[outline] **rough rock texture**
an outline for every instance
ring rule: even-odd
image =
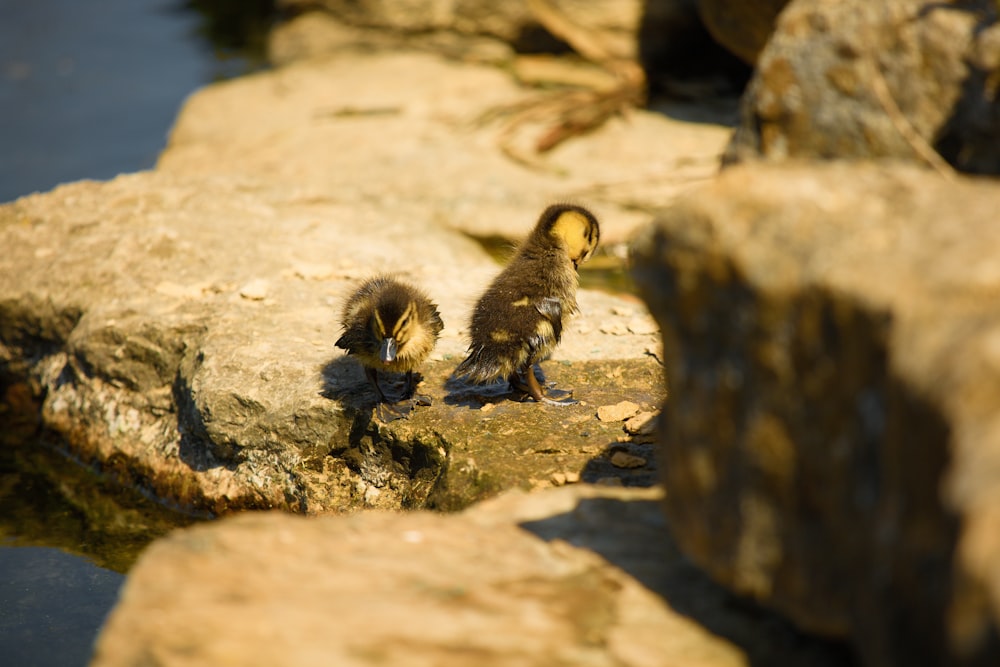
[[[781,14],[773,36],[759,58],[755,75],[743,98],[740,125],[727,151],[726,161],[733,162],[758,157],[776,161],[790,157],[827,158],[891,157],[928,163],[940,155],[961,172],[1000,174],[1000,105],[995,94],[996,78],[1000,70],[1000,30],[995,3],[986,1],[928,3],[921,0],[896,0],[874,3],[863,0],[795,0]]]
[[[0,542],[4,547],[27,546],[56,547],[63,551],[83,557],[102,568],[123,574],[133,565],[140,551],[153,540],[190,521],[135,492],[124,491],[114,480],[98,478],[49,444],[38,432],[40,408],[27,383],[3,379],[4,394],[0,398],[0,508]],[[7,578],[8,591],[20,586],[13,578]]]
[[[774,30],[776,17],[790,0],[759,0],[750,2],[743,0],[698,0],[697,5],[699,13],[710,34],[723,46],[749,64],[755,64],[760,53]]]
[[[838,164],[825,166],[737,167],[670,209],[634,244],[634,276],[664,332],[664,360],[672,396],[665,406],[660,466],[668,493],[665,505],[680,546],[716,579],[779,610],[807,630],[851,639],[868,664],[998,664],[1000,660],[1000,332],[1000,230],[994,222],[1000,206],[1000,185],[968,179],[953,183],[916,167]]]
[[[345,517],[302,518],[272,513],[245,515],[179,532],[154,544],[141,558],[97,642],[92,666],[138,665],[479,665],[712,666],[760,664],[833,666],[850,664],[842,648],[801,639],[778,619],[740,605],[682,558],[666,531],[657,492],[578,486],[544,492],[506,495],[457,515],[368,512]]]

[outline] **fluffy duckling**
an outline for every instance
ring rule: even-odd
[[[414,390],[414,370],[429,356],[444,325],[435,304],[419,289],[388,276],[381,275],[366,280],[344,304],[342,316],[343,333],[335,344],[357,358],[362,363],[367,378],[373,387],[378,398],[377,415],[383,419],[383,408],[390,403],[378,383],[379,370],[406,374],[406,380],[403,398],[411,398]],[[400,415],[404,413],[399,406],[392,406],[390,410]],[[419,401],[429,403],[422,396]]]
[[[578,282],[577,267],[592,255],[599,241],[599,224],[594,215],[580,205],[554,204],[545,209],[532,232],[521,245],[512,261],[494,280],[479,300],[473,312],[470,328],[471,340],[468,357],[456,368],[456,375],[480,384],[507,379],[514,389],[526,392],[536,401],[557,405],[574,404],[573,400],[558,401],[545,396],[534,373],[533,365],[548,357],[560,340],[565,318],[578,312],[576,297]]]

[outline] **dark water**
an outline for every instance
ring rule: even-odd
[[[104,179],[152,167],[182,102],[192,91],[215,80],[244,73],[260,65],[259,46],[271,0],[0,0],[0,203],[78,179]],[[146,544],[187,520],[115,485],[58,453],[59,442],[49,442],[35,427],[31,406],[22,400],[27,390],[0,370],[0,664],[61,667],[87,664],[99,627],[116,600],[124,575]]]
[[[239,4],[200,2],[202,14],[181,0],[0,0],[0,203],[31,192],[48,190],[57,184],[85,178],[100,179],[152,167],[184,97],[205,83],[246,71],[254,64],[226,45],[215,46],[205,35],[227,39],[216,15],[209,14],[214,6]],[[261,7],[260,2],[245,2],[247,6]]]

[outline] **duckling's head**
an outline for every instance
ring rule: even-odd
[[[590,258],[598,244],[600,236],[599,224],[595,216],[587,209],[577,205],[560,203],[551,205],[544,210],[531,237],[538,242],[555,244],[563,249],[575,268]]]
[[[413,301],[400,295],[383,294],[381,299],[375,304],[370,321],[371,332],[375,340],[380,341],[379,358],[383,364],[389,364],[395,362],[401,345],[405,345],[408,340],[416,318],[416,309]]]
[[[379,346],[378,359],[386,366],[399,363],[425,355],[433,345],[441,328],[440,319],[433,304],[414,289],[398,283],[389,283],[380,293],[373,309],[369,324],[372,336]]]

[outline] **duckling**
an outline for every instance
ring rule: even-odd
[[[376,413],[379,418],[386,419],[385,407],[399,416],[406,414],[401,403],[392,406],[378,383],[379,370],[405,374],[404,399],[413,397],[415,369],[427,358],[435,345],[443,324],[435,304],[419,289],[389,276],[379,275],[365,281],[344,304],[342,316],[343,333],[335,344],[357,358],[364,367],[366,376],[378,398]],[[414,401],[429,404],[427,397],[417,397]]]
[[[514,389],[525,392],[536,401],[556,405],[575,404],[574,400],[555,400],[544,395],[534,372],[534,365],[548,357],[561,338],[565,318],[577,312],[578,267],[592,255],[599,241],[599,224],[594,215],[584,207],[568,204],[554,204],[545,209],[532,232],[521,245],[509,265],[496,277],[475,306],[471,319],[469,354],[454,373],[480,385],[506,378]]]

